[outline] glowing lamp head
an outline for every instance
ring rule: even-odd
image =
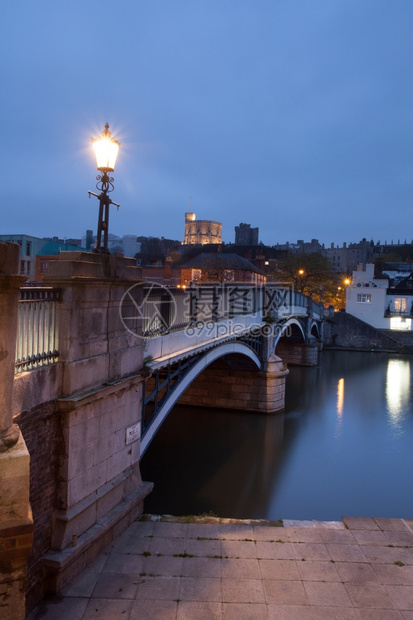
[[[120,145],[120,143],[111,136],[108,123],[107,122],[100,138],[94,139],[92,137],[92,143],[96,157],[97,167],[98,170],[104,172],[114,172],[116,161]]]
[[[305,274],[303,273],[305,273],[303,269],[300,269],[298,272],[298,274],[301,276]]]

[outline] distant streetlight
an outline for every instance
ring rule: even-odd
[[[347,279],[344,280],[344,284],[347,286],[351,284],[351,280],[347,278]]]
[[[302,269],[301,268],[298,272],[299,275],[302,276],[304,275],[305,271]]]
[[[96,176],[97,182],[96,187],[101,193],[99,194],[89,191],[89,196],[94,194],[99,200],[99,211],[96,244],[92,252],[108,254],[109,205],[112,204],[119,208],[120,205],[112,201],[107,194],[115,189],[113,184],[114,178],[108,175],[108,172],[114,172],[117,157],[120,145],[120,143],[111,136],[107,122],[100,138],[92,139],[92,143],[96,158],[97,168],[102,174]],[[102,244],[102,231],[103,233],[103,247]]]

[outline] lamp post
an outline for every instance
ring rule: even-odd
[[[108,254],[109,205],[112,204],[119,208],[120,204],[113,202],[108,195],[114,188],[113,181],[115,179],[107,174],[114,171],[120,143],[111,136],[108,123],[107,122],[100,138],[92,139],[92,143],[96,157],[97,169],[102,173],[96,176],[97,181],[96,188],[100,191],[100,195],[88,190],[89,196],[94,194],[99,200],[99,211],[96,242],[93,252]],[[102,231],[103,233],[103,246],[102,243]]]

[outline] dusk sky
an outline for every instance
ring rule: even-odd
[[[99,135],[107,121],[114,136],[121,142],[112,197],[122,207],[110,209],[110,233],[166,237],[183,240],[185,211],[190,211],[190,195],[197,218],[222,221],[224,242],[234,242],[234,227],[242,221],[260,229],[260,240],[267,245],[315,238],[328,245],[370,239],[391,242],[413,239],[413,0],[119,0],[115,2],[87,0],[2,0],[0,11],[0,30],[2,215],[0,233],[80,238],[88,228],[96,231],[98,201],[86,193],[95,190],[96,169],[90,139]]]

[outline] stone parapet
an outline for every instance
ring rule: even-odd
[[[112,279],[116,279],[132,281],[136,281],[140,280],[142,271],[140,267],[137,267],[135,259],[123,257],[116,257],[109,254],[97,254],[86,252],[61,252],[59,256],[59,260],[50,262],[48,274],[44,279],[45,283],[51,282],[56,283],[60,280],[75,279],[79,278],[83,279],[87,278],[95,280],[101,279],[105,280]]]

